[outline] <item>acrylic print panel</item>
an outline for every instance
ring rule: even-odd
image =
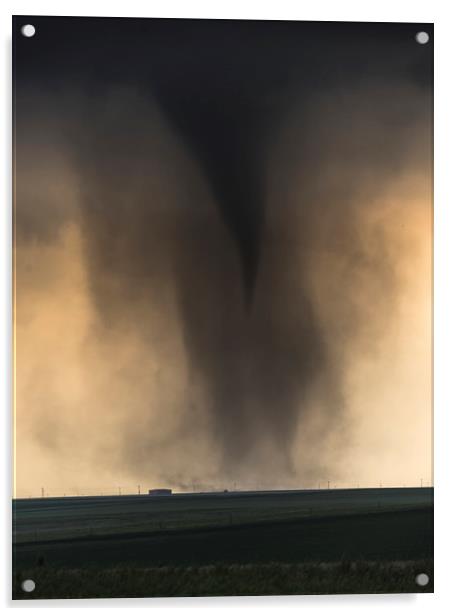
[[[13,592],[16,599],[214,595],[419,592],[433,591],[433,505],[431,430],[432,83],[433,29],[432,24],[273,22],[154,19],[14,17],[15,490],[13,504]]]

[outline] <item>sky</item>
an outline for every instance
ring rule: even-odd
[[[169,486],[175,490],[294,488],[432,484],[431,280],[432,262],[432,25],[92,18],[17,17],[13,23],[14,70],[15,496],[110,493]],[[36,25],[35,37],[21,37],[20,27],[27,22]],[[415,41],[417,31],[428,31],[431,42],[422,46]]]

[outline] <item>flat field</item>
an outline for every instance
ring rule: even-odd
[[[166,567],[166,582],[177,569],[179,579],[186,579],[187,571],[210,571],[210,578],[230,589],[227,594],[257,594],[246,590],[246,580],[254,579],[250,572],[243,574],[243,567],[253,567],[261,572],[268,566],[276,567],[281,580],[293,579],[293,592],[308,592],[294,582],[310,576],[313,581],[312,567],[325,567],[333,585],[332,571],[337,578],[338,563],[342,563],[341,576],[347,570],[350,574],[358,562],[376,575],[368,581],[368,592],[395,592],[415,592],[411,572],[400,590],[401,578],[393,575],[400,582],[396,591],[389,578],[383,583],[388,567],[398,567],[406,573],[409,567],[432,568],[433,544],[433,490],[429,488],[401,488],[397,489],[376,489],[246,492],[160,496],[72,497],[15,500],[13,504],[14,538],[13,551],[16,597],[25,598],[18,584],[25,574],[48,580],[49,573],[65,570],[69,576],[98,576],[100,571],[115,570],[107,579],[113,580],[118,571],[138,571],[154,572],[152,580],[160,579],[157,572]],[[122,589],[123,596],[160,596],[169,594],[158,586],[144,584],[144,589],[134,591],[131,576],[129,586]],[[116,596],[121,585],[111,583],[112,595],[100,590],[84,596]],[[288,577],[280,574],[280,568],[297,565]],[[193,580],[181,593],[186,595],[198,585]],[[212,594],[202,584],[200,594]]]

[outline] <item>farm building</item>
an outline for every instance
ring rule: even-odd
[[[149,495],[156,496],[168,496],[172,494],[172,490],[170,489],[164,488],[161,488],[157,489],[150,489],[148,492]]]

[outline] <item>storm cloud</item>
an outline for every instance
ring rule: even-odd
[[[406,292],[406,270],[413,247],[409,245],[411,222],[428,218],[431,154],[431,53],[414,42],[415,25],[224,22],[165,20],[62,20],[58,34],[52,28],[52,18],[39,18],[37,25],[43,39],[31,59],[23,41],[17,51],[17,252],[71,240],[83,275],[86,318],[82,346],[77,346],[76,363],[86,366],[80,378],[94,431],[92,451],[83,453],[101,473],[119,469],[126,477],[142,477],[144,473],[178,487],[198,485],[282,486],[341,476],[341,460],[353,440],[353,415],[350,411],[350,367],[380,355],[387,334],[398,321],[400,304]],[[37,412],[30,431],[49,450],[65,451],[68,429],[49,389],[44,394],[46,410]],[[32,285],[25,269],[19,271],[18,303]],[[69,43],[82,28],[87,39],[83,50],[74,50]],[[49,269],[43,265],[36,279],[44,290]],[[421,207],[410,202],[413,187],[424,196]],[[50,47],[62,52],[52,57]]]

